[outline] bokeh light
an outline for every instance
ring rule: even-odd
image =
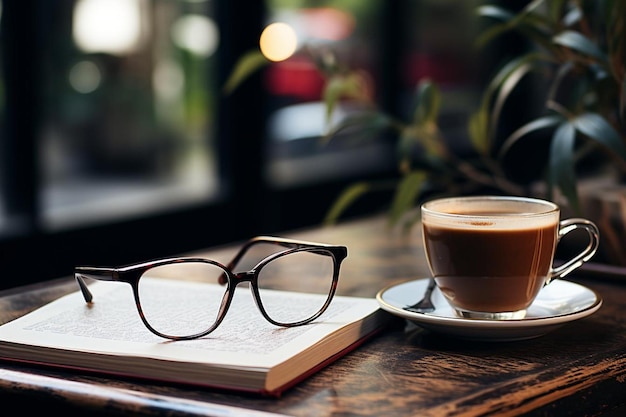
[[[101,71],[95,63],[91,61],[80,61],[71,68],[69,75],[69,80],[70,84],[77,92],[85,94],[93,92],[100,86],[102,79]]]
[[[297,48],[298,44],[297,36],[295,30],[290,26],[285,23],[277,22],[267,26],[262,33],[260,39],[260,47],[261,51],[266,58],[272,61],[282,61],[293,55]]]
[[[219,33],[216,25],[214,21],[204,16],[198,15],[187,15],[178,19],[172,26],[172,39],[176,45],[191,52],[200,57],[208,57],[212,55],[218,47],[219,39]]]
[[[73,15],[73,36],[78,48],[87,53],[100,52],[118,55],[126,54],[135,51],[141,41],[142,31],[142,22],[146,22],[142,17],[141,0],[80,0],[76,3]]]

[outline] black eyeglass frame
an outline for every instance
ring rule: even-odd
[[[90,305],[94,298],[85,281],[85,278],[103,281],[111,281],[128,283],[132,288],[135,303],[140,317],[145,326],[155,335],[172,340],[190,340],[205,336],[214,331],[222,322],[230,306],[237,285],[244,282],[249,282],[256,306],[266,320],[274,325],[282,327],[293,327],[307,324],[313,321],[326,311],[336,292],[341,264],[347,256],[347,246],[334,245],[268,236],[257,236],[247,241],[227,265],[210,259],[194,257],[181,257],[160,259],[121,267],[100,267],[76,266],[74,272],[75,278],[86,302]],[[208,329],[195,334],[184,336],[175,336],[162,333],[152,327],[146,318],[139,299],[139,281],[145,272],[156,267],[176,263],[207,263],[221,268],[225,273],[218,278],[220,284],[227,285],[216,320]],[[306,319],[290,323],[284,323],[276,321],[267,314],[259,292],[258,281],[259,273],[265,265],[276,259],[297,252],[311,252],[321,255],[330,256],[333,260],[333,274],[331,286],[326,300],[318,312]],[[234,272],[233,270],[252,246],[262,243],[276,244],[288,249],[271,254],[262,259],[250,271]]]

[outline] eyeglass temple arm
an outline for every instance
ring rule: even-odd
[[[279,245],[288,248],[292,248],[316,246],[319,246],[323,244],[302,241],[269,236],[257,236],[247,241],[241,248],[234,258],[229,262],[228,267],[232,269],[232,268],[236,267],[239,262],[250,248],[256,244],[263,243],[267,243]]]
[[[231,261],[227,265],[229,269],[234,269],[249,249],[256,244],[263,243],[267,243],[279,245],[288,248],[292,248],[316,246],[324,246],[324,244],[303,241],[270,236],[257,236],[247,241],[241,248]],[[226,277],[222,275],[218,281],[221,285],[226,283]]]
[[[112,268],[77,267],[75,269],[75,278],[86,302],[91,303],[93,299],[93,295],[86,284],[83,278],[87,278],[104,281],[114,281],[118,280],[116,270]]]

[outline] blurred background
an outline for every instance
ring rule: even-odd
[[[4,0],[0,12],[0,289],[72,274],[74,265],[120,265],[242,240],[258,234],[278,234],[287,230],[318,225],[341,190],[356,179],[394,176],[397,169],[392,140],[383,136],[360,141],[346,133],[325,144],[320,140],[325,128],[325,108],[320,96],[324,82],[312,63],[296,53],[254,75],[232,94],[224,95],[223,86],[240,55],[259,46],[260,35],[269,24],[282,21],[292,28],[299,43],[331,48],[349,65],[370,72],[377,102],[399,115],[409,111],[415,86],[423,76],[438,82],[444,96],[441,126],[461,154],[467,146],[466,118],[478,101],[482,84],[517,45],[506,41],[478,53],[471,44],[478,25],[473,11],[479,1],[431,0],[246,1],[242,0]],[[357,216],[385,209],[390,196],[369,196],[345,216]],[[345,105],[333,116],[344,117],[351,109]]]

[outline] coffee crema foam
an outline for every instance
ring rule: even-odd
[[[484,201],[480,202],[458,202],[452,201],[442,204],[434,204],[428,207],[428,211],[423,214],[422,221],[430,225],[449,228],[472,229],[486,228],[492,230],[520,230],[546,227],[557,225],[559,218],[559,210],[550,205],[516,201],[499,201],[493,204]]]
[[[550,213],[539,216],[535,216],[527,218],[522,217],[510,218],[500,218],[488,219],[482,218],[450,217],[434,215],[425,215],[422,220],[424,224],[434,226],[445,228],[460,229],[477,229],[500,230],[521,230],[541,228],[552,226],[557,226],[559,217],[558,214]]]

